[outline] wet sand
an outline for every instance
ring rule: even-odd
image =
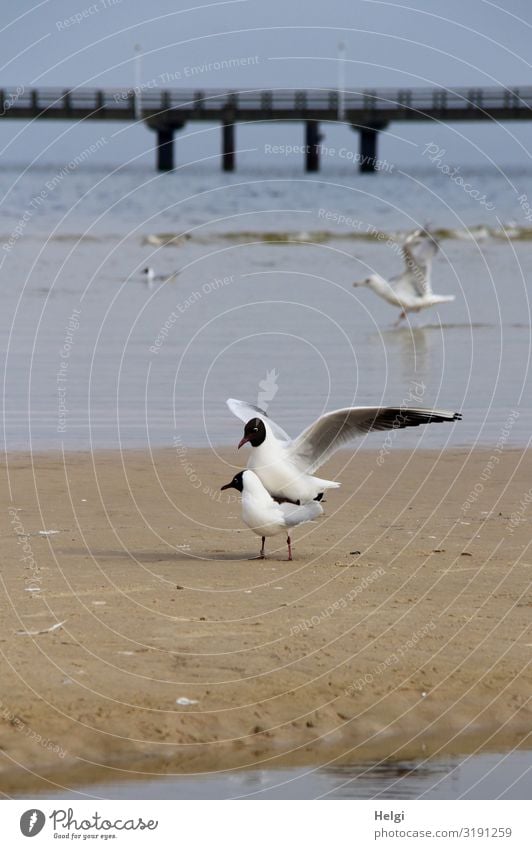
[[[371,760],[522,745],[530,731],[531,575],[532,453],[503,446],[497,450],[406,451],[343,453],[323,468],[323,477],[339,476],[343,487],[328,497],[324,519],[294,531],[294,561],[288,564],[283,537],[267,540],[267,560],[253,561],[261,540],[242,525],[236,492],[218,493],[244,459],[233,452],[166,450],[126,453],[10,455],[3,470],[1,603],[0,789],[5,793],[56,791],[79,783],[253,766]]]

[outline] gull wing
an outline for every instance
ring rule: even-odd
[[[337,410],[322,416],[301,433],[288,448],[289,456],[297,467],[310,474],[314,473],[340,447],[352,439],[369,432],[406,428],[435,422],[454,421],[461,419],[461,414],[450,411],[403,407],[357,407]]]
[[[424,297],[432,294],[432,290],[430,278],[432,261],[439,249],[439,242],[425,229],[420,229],[409,235],[403,244],[402,251],[406,268],[404,273],[399,280],[411,287],[414,293],[420,297]]]
[[[295,505],[287,503],[280,504],[280,508],[283,514],[287,528],[293,527],[300,524],[313,521],[324,513],[322,505],[319,502],[314,501],[303,505]]]
[[[245,423],[251,419],[257,417],[264,419],[269,426],[275,437],[285,442],[290,442],[291,440],[287,433],[267,415],[267,413],[259,407],[240,400],[230,398],[226,402],[229,409],[234,415]]]

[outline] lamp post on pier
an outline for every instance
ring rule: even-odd
[[[338,102],[337,115],[338,121],[343,121],[345,118],[345,84],[346,86],[345,73],[346,47],[345,42],[339,42],[338,45],[337,63],[338,67],[338,78],[337,82]]]
[[[141,44],[135,43],[134,48],[134,115],[136,120],[139,120],[142,116],[141,85],[141,74],[142,52]]]

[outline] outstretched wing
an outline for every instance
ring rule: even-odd
[[[264,419],[269,426],[273,434],[280,440],[290,442],[290,438],[286,432],[268,416],[266,412],[257,406],[235,399],[230,398],[226,402],[229,409],[234,415],[245,423],[251,419],[257,417]]]
[[[439,250],[439,245],[435,238],[424,228],[409,235],[403,244],[402,251],[406,269],[401,279],[412,287],[416,294],[422,297],[432,294],[431,279],[430,281],[432,260]]]
[[[454,421],[461,419],[461,414],[449,411],[399,407],[359,407],[336,410],[323,416],[308,427],[289,446],[289,456],[298,467],[311,474],[317,470],[340,447],[352,439],[369,432],[406,428],[435,422]]]

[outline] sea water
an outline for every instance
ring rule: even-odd
[[[0,219],[1,339],[5,353],[3,376],[3,441],[6,449],[83,449],[169,446],[179,440],[190,446],[234,443],[241,429],[223,404],[231,396],[261,405],[293,435],[326,410],[345,406],[413,403],[463,411],[463,422],[401,432],[396,445],[442,448],[448,445],[494,445],[506,430],[508,443],[525,446],[531,432],[530,397],[532,227],[522,197],[532,197],[531,175],[490,170],[465,172],[467,191],[436,168],[361,175],[347,167],[335,173],[308,175],[292,170],[255,170],[223,176],[211,165],[158,174],[148,169],[91,169],[89,164],[59,178],[59,165],[2,172]],[[455,295],[455,302],[423,312],[394,327],[399,312],[366,288],[353,288],[352,283],[376,271],[388,279],[402,269],[400,243],[408,231],[428,224],[442,244],[431,273],[435,292]],[[147,285],[140,272],[147,265],[163,276],[179,272],[174,280]],[[369,434],[361,447],[379,448],[383,435]]]
[[[334,763],[296,768],[238,770],[198,775],[168,776],[83,786],[56,794],[46,793],[47,798],[57,798],[166,799],[394,799],[530,799],[531,752],[514,750],[498,754],[486,752],[463,756],[444,756],[404,761],[382,761],[378,763],[340,764]],[[400,812],[400,806],[393,809]]]

